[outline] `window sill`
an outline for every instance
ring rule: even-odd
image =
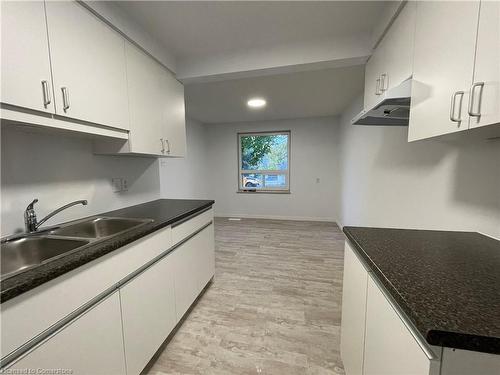
[[[269,190],[239,190],[235,193],[242,194],[291,194],[290,190],[275,190],[277,191]]]

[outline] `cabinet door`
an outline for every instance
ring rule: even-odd
[[[407,2],[401,12],[397,17],[385,36],[377,48],[381,56],[381,70],[379,73],[381,77],[381,85],[382,97],[387,90],[396,86],[412,76],[413,60],[413,49],[415,28],[416,6],[416,2]]]
[[[416,140],[466,130],[469,126],[469,118],[467,107],[472,79],[479,9],[479,2],[474,1],[466,2],[417,2],[413,75],[414,81],[412,87],[409,129],[409,141]]]
[[[120,304],[118,294],[116,292],[110,296],[56,333],[19,360],[8,370],[21,369],[58,369],[69,369],[72,374],[105,375],[121,375],[125,373],[125,364],[123,347],[122,330],[120,315]]]
[[[183,84],[176,80],[174,76],[164,69],[161,73],[162,90],[161,95],[162,100],[161,107],[163,110],[162,133],[165,144],[165,155],[177,157],[181,157],[185,156],[186,150],[186,132],[185,115],[184,88]]]
[[[161,104],[162,92],[161,67],[155,61],[140,50],[128,42],[126,48],[127,73],[130,108],[130,151],[136,153],[140,153],[156,155],[161,155],[164,148],[161,139],[163,137],[162,132],[163,113]]]
[[[54,113],[54,107],[52,93],[52,79],[50,71],[50,66],[44,3],[40,1],[21,2],[17,1],[4,1],[0,2],[1,10],[1,102],[40,111]]]
[[[122,313],[125,351],[128,375],[139,374],[144,368],[175,326],[176,322],[173,276],[173,263],[168,255],[125,285],[120,290]]]
[[[175,249],[171,255],[174,267],[174,279],[177,320],[180,320],[205,286],[209,275],[213,268],[213,261],[208,261],[210,249],[213,249],[213,224],[204,229]]]
[[[368,280],[366,311],[366,324],[364,358],[363,375],[429,375],[431,368],[431,363],[420,347],[371,277],[369,275]]]
[[[52,67],[54,76],[54,86],[56,102],[56,113],[63,116],[122,129],[129,129],[126,67],[125,62],[125,41],[120,35],[76,2],[55,1],[47,1],[46,5]]]
[[[500,2],[496,1],[482,1],[480,5],[480,12],[477,41],[474,74],[474,86],[472,87],[470,107],[470,127],[473,128],[500,122]]]
[[[180,321],[183,316],[189,308],[192,303],[196,298],[199,292],[198,287],[198,283],[196,277],[197,262],[196,255],[196,249],[197,241],[195,236],[175,249],[171,255],[174,266],[174,283],[176,307],[176,315],[177,321]]]
[[[198,253],[197,257],[200,261],[196,263],[198,265],[199,269],[198,275],[199,289],[203,289],[214,275],[215,273],[215,255],[214,230],[214,226],[215,225],[211,224],[203,230],[200,234],[203,239],[200,243],[202,245],[197,248]]]
[[[398,85],[405,80],[412,76],[413,58],[413,48],[416,10],[414,2],[408,2],[405,6],[373,53],[366,66],[365,73],[365,83],[364,108],[368,109],[372,107],[383,98],[387,90]]]
[[[346,241],[345,246],[343,280],[342,310],[341,331],[341,355],[345,370],[347,375],[361,375],[363,371],[364,341],[365,327],[366,300],[368,273]]]
[[[378,49],[376,49],[368,61],[365,68],[365,80],[364,103],[364,108],[369,109],[373,107],[380,99],[381,91],[380,92],[381,71],[383,70],[381,65],[382,63],[382,52]]]

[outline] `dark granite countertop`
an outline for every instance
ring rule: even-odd
[[[500,241],[474,232],[460,232],[354,227],[343,227],[344,232],[357,251],[377,278],[384,286],[429,344],[434,345],[489,353],[500,354]]]
[[[102,216],[132,218],[142,218],[153,219],[153,221],[137,228],[101,241],[92,243],[76,251],[52,260],[1,281],[0,286],[0,303],[5,302],[21,294],[72,270],[113,251],[123,246],[162,228],[179,222],[191,215],[195,214],[208,208],[214,204],[213,200],[161,199],[129,207],[92,216]]]

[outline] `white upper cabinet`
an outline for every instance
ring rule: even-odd
[[[137,47],[127,42],[126,47],[126,64],[128,83],[130,123],[129,141],[125,143],[103,141],[95,142],[94,147],[96,153],[117,154],[121,153],[160,156],[168,156],[183,157],[186,152],[186,137],[184,99],[184,87],[171,73]]]
[[[162,88],[161,95],[162,100],[161,105],[163,109],[163,119],[161,127],[162,138],[165,145],[165,155],[176,157],[183,157],[186,153],[186,138],[185,115],[184,88],[183,84],[178,81],[167,71],[163,69],[161,83]]]
[[[57,114],[63,116],[122,129],[129,129],[129,123],[126,67],[125,62],[125,42],[123,37],[76,2],[48,1],[46,5],[47,19],[54,84],[54,94]]]
[[[474,65],[474,55],[478,23],[479,9],[479,1],[470,1],[466,2],[418,2],[415,35],[413,74],[409,128],[409,141],[427,138],[444,134],[467,130],[469,126],[468,104]]]
[[[416,4],[413,2],[408,2],[404,7],[389,29],[387,33],[378,45],[366,66],[365,75],[365,86],[364,105],[365,109],[373,107],[384,95],[387,90],[398,85],[412,76],[414,34],[416,11]]]
[[[162,109],[162,94],[161,67],[151,58],[142,51],[130,43],[126,43],[126,59],[128,83],[130,116],[130,136],[128,152],[157,155],[162,155],[162,152],[165,148],[162,133],[163,114]]]
[[[482,1],[480,5],[480,11],[475,60],[473,84],[471,88],[471,97],[469,104],[470,128],[473,128],[496,123],[500,123],[500,2],[496,1]]]
[[[405,80],[412,76],[413,66],[413,52],[416,14],[416,2],[408,2],[401,11],[380,43],[378,48],[382,57],[380,79],[381,79],[380,90],[383,93],[389,89],[399,85]]]
[[[1,118],[18,123],[26,123],[79,132],[103,135],[109,137],[95,141],[95,152],[103,154],[137,154],[157,156],[183,157],[186,153],[186,141],[184,87],[173,75],[150,56],[127,40],[119,33],[76,1],[36,1],[30,2],[2,1],[1,44],[1,102],[13,106],[2,109]],[[22,108],[50,114],[22,111]]]
[[[7,1],[0,2],[1,10],[1,102],[34,110],[53,113],[54,109],[52,90],[52,80],[51,76],[45,15],[44,2],[38,1],[29,2]]]
[[[382,62],[382,58],[381,53],[377,48],[368,61],[365,68],[365,77],[364,100],[364,108],[369,109],[373,107],[380,99],[382,92],[380,89],[381,81],[381,71],[383,71]]]

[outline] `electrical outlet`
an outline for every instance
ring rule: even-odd
[[[126,178],[122,178],[121,181],[122,181],[121,185],[122,191],[128,191],[128,180]]]
[[[122,179],[120,178],[112,178],[111,180],[112,188],[113,192],[117,193],[122,191]]]

